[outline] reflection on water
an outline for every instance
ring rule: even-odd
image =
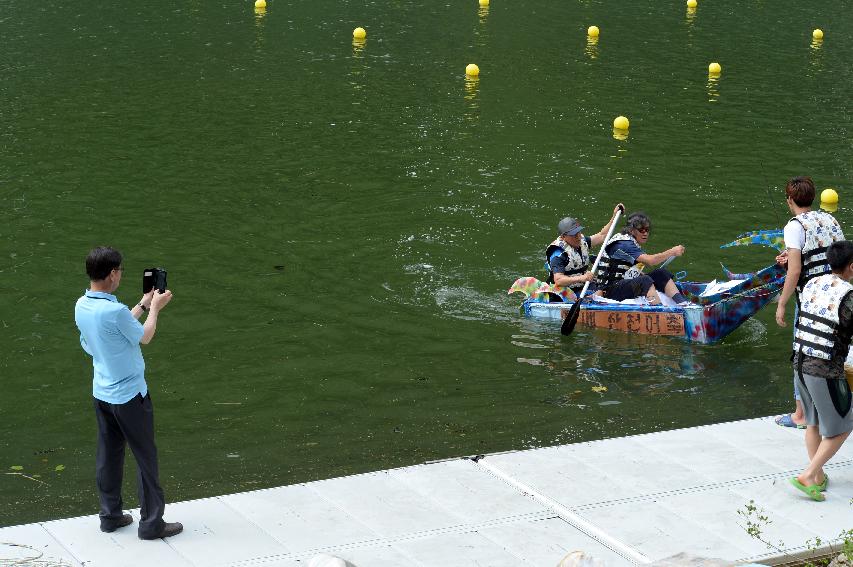
[[[717,102],[720,95],[719,91],[719,87],[720,73],[709,73],[707,85],[708,99],[709,102]]]
[[[640,374],[654,375],[658,378],[662,376],[689,376],[696,375],[704,371],[705,367],[697,355],[703,347],[670,338],[610,332],[590,332],[590,338],[597,347],[589,358],[589,364],[604,371],[612,367],[623,369],[632,368],[641,370]]]
[[[689,343],[679,338],[614,332],[600,329],[577,328],[571,336],[564,337],[559,334],[559,325],[555,322],[535,320],[521,316],[518,323],[521,330],[510,336],[509,343],[525,351],[515,358],[518,363],[544,368],[562,385],[572,389],[569,399],[583,399],[588,401],[590,392],[595,393],[594,400],[606,391],[608,399],[622,401],[633,396],[656,395],[679,392],[701,393],[705,388],[702,382],[716,375],[738,376],[740,362],[731,356],[720,356],[721,352],[759,349],[767,344],[766,328],[759,320],[751,319],[723,343],[716,345],[701,345]],[[555,403],[562,403],[566,398],[562,392]]]
[[[518,351],[516,362],[526,367],[535,367],[541,371],[544,391],[540,404],[561,409],[568,426],[551,439],[543,439],[533,445],[571,442],[579,438],[579,425],[601,424],[602,432],[614,427],[624,427],[633,420],[649,419],[658,408],[673,404],[682,399],[713,395],[721,386],[719,381],[711,379],[716,375],[738,374],[737,364],[719,355],[719,347],[690,344],[674,338],[618,333],[601,330],[577,329],[570,337],[561,337],[557,324],[521,318],[518,324],[520,328],[508,338],[510,345]],[[756,348],[753,343],[747,348]]]
[[[586,45],[584,51],[585,55],[592,60],[597,59],[599,54],[598,45],[599,37],[587,37]]]
[[[464,98],[466,103],[465,118],[470,121],[475,122],[479,120],[479,102],[478,98],[479,86],[479,78],[477,77],[466,76],[464,80],[464,87],[465,91]]]
[[[809,61],[812,71],[820,71],[823,66],[823,39],[813,39],[810,46],[810,52]]]
[[[489,13],[489,7],[488,5],[486,6],[480,6],[478,12],[479,20],[481,24],[485,23]]]
[[[613,128],[613,138],[620,141],[624,141],[628,139],[629,135],[629,131],[626,129]],[[626,151],[621,148],[617,151]]]
[[[697,12],[697,8],[688,6],[686,12],[686,21],[689,26],[693,24],[696,17]]]
[[[486,25],[489,12],[489,6],[480,6],[478,10],[478,25],[474,27],[473,32],[475,40],[475,45],[479,48],[486,48],[490,40],[489,26]]]
[[[262,50],[264,46],[264,21],[266,14],[266,7],[255,7],[254,9],[255,17],[254,15],[255,27],[255,39],[254,46],[256,51]]]
[[[362,75],[367,64],[364,58],[364,52],[367,40],[364,38],[353,38],[352,43],[352,58],[356,63],[351,69],[349,74],[352,79],[350,83],[354,90],[359,91],[364,89],[364,83]],[[352,100],[352,104],[357,106],[363,103],[363,99]]]
[[[537,331],[511,335],[510,341],[512,345],[531,350],[528,356],[517,357],[517,362],[546,368],[563,380],[576,385],[585,381],[606,387],[615,386],[623,390],[656,389],[666,385],[671,385],[674,379],[701,375],[706,368],[702,352],[710,347],[687,343],[680,339],[588,329],[579,329],[569,337],[563,338],[558,332],[558,327],[552,323],[535,323],[527,320],[521,324],[528,331]],[[631,375],[629,383],[621,383],[626,375]],[[598,388],[597,393],[605,391]]]

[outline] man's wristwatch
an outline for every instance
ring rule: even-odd
[[[138,303],[138,307],[139,307],[144,311],[142,312],[147,312],[148,310],[148,308],[141,303]]]

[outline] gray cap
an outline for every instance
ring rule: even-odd
[[[558,231],[560,235],[567,235],[572,236],[576,235],[581,232],[583,228],[576,219],[570,217],[566,217],[561,220],[558,225]]]

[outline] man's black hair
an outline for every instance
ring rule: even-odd
[[[831,268],[835,272],[841,272],[853,262],[853,242],[845,240],[832,243],[828,248],[826,254],[827,260]]]
[[[98,247],[91,250],[87,256],[86,261],[86,271],[91,281],[97,281],[102,280],[108,276],[113,270],[122,266],[122,256],[120,252],[110,247]]]
[[[626,219],[626,229],[627,231],[645,228],[651,229],[651,221],[647,214],[641,211],[637,211],[629,214]]]

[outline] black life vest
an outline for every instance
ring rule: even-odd
[[[595,276],[597,285],[600,289],[604,289],[608,286],[623,279],[630,279],[642,275],[642,264],[637,263],[635,259],[627,257],[611,257],[608,252],[608,248],[613,244],[620,241],[628,241],[633,242],[639,249],[639,245],[634,237],[626,233],[618,233],[611,238],[604,246]]]
[[[580,275],[588,271],[590,263],[590,254],[589,245],[586,238],[581,236],[581,244],[579,250],[564,242],[562,239],[558,238],[547,247],[545,252],[546,262],[546,267],[549,273],[547,282],[554,284],[554,274],[551,270],[551,259],[565,254],[567,261],[565,270],[563,273],[568,276]],[[569,285],[573,291],[578,292],[582,289],[583,283]]]

